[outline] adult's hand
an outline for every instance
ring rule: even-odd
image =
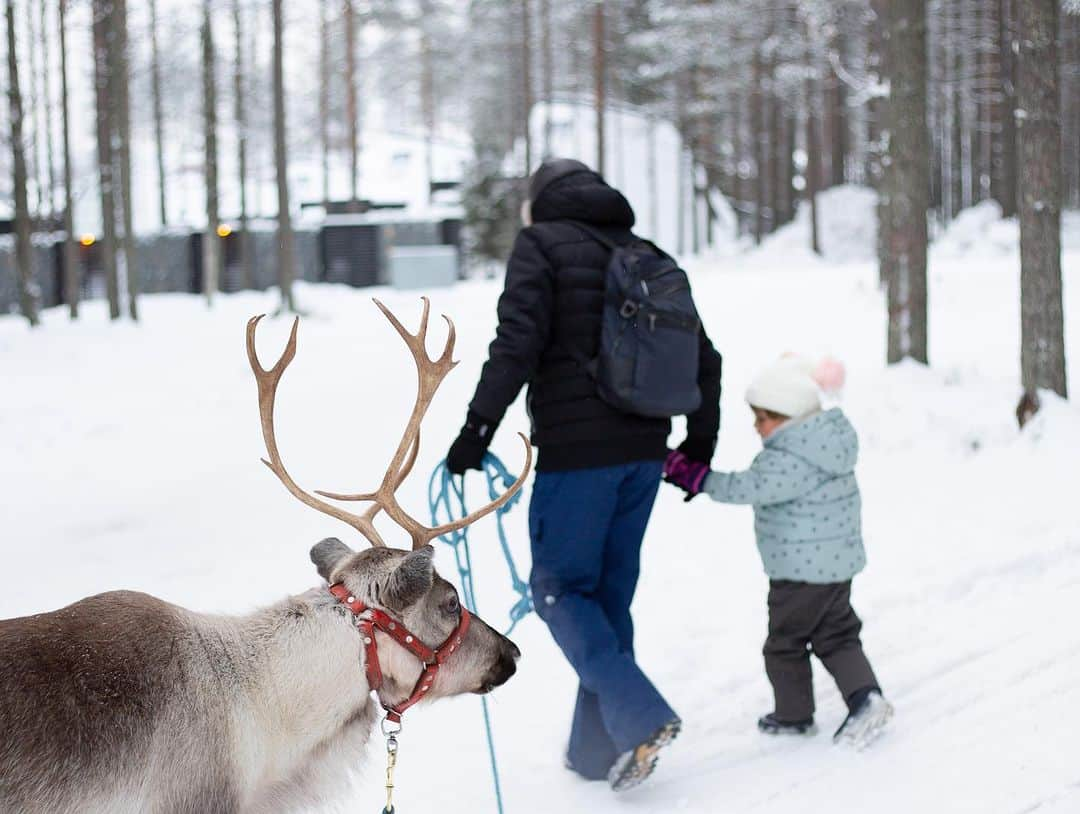
[[[690,460],[708,465],[711,461],[715,450],[715,446],[716,442],[714,438],[702,436],[689,436],[677,447],[678,451],[684,454]]]
[[[687,502],[697,496],[703,490],[705,481],[710,472],[708,464],[693,460],[681,451],[672,451],[667,456],[664,467],[664,480],[676,486],[684,491],[687,496],[683,499]]]
[[[446,457],[446,467],[452,474],[463,475],[468,469],[481,470],[482,462],[494,430],[493,424],[470,412],[457,438],[450,447]]]

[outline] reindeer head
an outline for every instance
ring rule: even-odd
[[[310,494],[299,487],[287,472],[279,454],[273,424],[274,399],[280,378],[295,356],[298,319],[294,322],[289,341],[279,361],[267,371],[259,364],[253,341],[260,316],[250,319],[247,330],[247,352],[258,386],[261,424],[269,460],[263,461],[294,496],[306,505],[342,521],[359,531],[375,548],[357,553],[332,537],[313,547],[311,556],[320,574],[331,583],[341,583],[367,606],[383,610],[432,648],[443,642],[456,629],[461,613],[456,590],[434,572],[431,540],[468,525],[505,504],[521,488],[531,468],[532,454],[527,437],[519,434],[526,446],[526,462],[522,474],[502,496],[462,519],[434,527],[425,526],[402,509],[395,494],[411,470],[418,456],[420,424],[438,387],[456,363],[452,359],[455,336],[453,323],[446,317],[449,328],[445,349],[439,359],[432,359],[426,350],[429,304],[425,297],[419,332],[412,335],[378,300],[374,301],[409,347],[415,361],[419,378],[416,402],[396,452],[376,492],[343,494],[320,491]],[[514,672],[519,649],[475,616],[459,650],[437,678],[428,696],[445,696],[465,692],[485,692],[505,682]],[[389,647],[383,676],[394,686],[387,686],[383,701],[392,701],[391,695],[406,696],[423,669],[419,660],[403,648]],[[373,521],[381,510],[412,537],[412,552],[387,548]],[[364,501],[372,504],[363,515],[352,514],[314,495],[341,501]]]
[[[411,552],[381,546],[356,553],[335,538],[327,538],[312,548],[311,557],[320,575],[330,583],[341,583],[365,605],[383,610],[431,647],[441,643],[451,635],[460,620],[461,608],[457,590],[435,572],[433,564],[434,550],[429,544]],[[468,692],[485,693],[504,683],[514,674],[520,651],[513,643],[473,615],[471,624],[458,650],[439,673],[428,697],[448,696]],[[384,700],[393,703],[409,695],[422,669],[420,661],[406,650],[389,644],[389,637],[376,633],[387,643],[380,642],[379,652],[385,679]]]

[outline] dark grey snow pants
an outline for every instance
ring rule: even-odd
[[[850,605],[851,582],[817,584],[773,579],[770,583],[768,636],[763,650],[767,675],[774,689],[776,718],[785,721],[801,721],[812,717],[814,710],[810,653],[814,653],[832,676],[846,702],[859,690],[879,687],[859,638],[862,623]]]

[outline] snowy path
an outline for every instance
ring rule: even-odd
[[[842,719],[841,703],[826,674],[818,670],[819,736],[776,743],[757,734],[753,721],[771,702],[761,663],[766,583],[752,542],[750,512],[662,494],[649,534],[636,609],[640,657],[687,723],[651,784],[616,801],[603,785],[576,781],[560,767],[574,679],[541,624],[530,617],[514,637],[525,653],[518,676],[493,697],[507,811],[788,812],[1077,812],[1080,805],[1080,525],[1076,518],[1080,409],[1055,401],[1023,436],[1015,430],[1018,300],[1014,257],[988,256],[935,262],[932,285],[932,369],[882,369],[883,309],[870,266],[832,267],[807,262],[723,261],[696,270],[697,297],[725,361],[724,426],[717,463],[734,467],[747,463],[757,446],[740,393],[754,367],[787,349],[835,353],[850,367],[846,406],[863,438],[861,465],[869,569],[855,581],[855,605],[864,619],[866,648],[897,711],[894,729],[870,752],[854,754],[832,748],[828,734]],[[246,317],[275,307],[271,294],[222,297],[211,315],[195,297],[161,296],[144,300],[145,325],[106,326],[100,303],[90,305],[78,326],[52,311],[46,328],[32,336],[16,318],[0,318],[0,493],[4,494],[0,618],[51,609],[95,592],[120,587],[142,589],[199,610],[240,611],[307,588],[317,581],[306,555],[311,543],[332,533],[356,543],[348,529],[300,507],[258,463],[261,450],[253,383],[242,348]],[[283,452],[299,482],[320,488],[362,491],[381,476],[412,398],[412,362],[363,291],[307,287],[299,295],[311,314],[301,325],[299,354],[280,388],[278,432]],[[494,812],[477,700],[465,697],[414,713],[402,741],[398,802],[402,811],[431,811],[437,801],[445,812]],[[434,307],[456,317],[461,364],[431,409],[419,471],[429,469],[455,434],[491,335],[496,284],[472,283],[434,295]],[[491,526],[474,532],[482,613],[499,625],[509,601]],[[1066,256],[1066,306],[1074,388],[1080,388],[1080,252]],[[376,809],[381,759],[376,747],[355,797],[341,810]],[[510,431],[527,425],[519,402],[505,421],[495,449],[514,469],[520,456]],[[260,353],[269,365],[288,334],[284,320],[267,320],[260,330]],[[378,293],[410,325],[419,306],[413,295]],[[404,489],[403,504],[420,509],[427,483],[419,476]],[[527,560],[524,509],[511,516],[516,550]],[[451,557],[441,550],[440,568],[451,574]],[[665,625],[660,612],[673,610],[677,626]]]

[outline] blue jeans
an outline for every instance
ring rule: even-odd
[[[631,605],[640,570],[640,547],[662,475],[662,463],[650,461],[595,469],[538,473],[530,507],[530,530],[533,566],[530,582],[537,611],[580,678],[567,756],[573,768],[586,777],[602,779],[618,755],[633,748],[677,716],[634,660]]]

